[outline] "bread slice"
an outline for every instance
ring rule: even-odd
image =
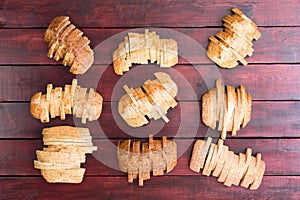
[[[85,172],[85,170],[84,168],[80,168],[78,169],[42,169],[41,172],[46,181],[50,183],[81,183],[83,179],[83,176]]]
[[[146,28],[144,34],[134,33],[128,33],[128,37],[126,36],[123,41],[118,47],[118,49],[113,52],[113,60],[114,70],[116,74],[121,75],[129,69],[132,65],[132,63],[141,64],[148,64],[149,59],[151,63],[157,62],[160,67],[170,67],[176,65],[178,61],[178,56],[177,43],[175,40],[167,39],[160,39],[158,35],[154,32],[150,32]]]
[[[224,16],[223,20],[225,28],[224,31],[221,31],[216,34],[216,38],[210,35],[210,42],[207,48],[207,56],[222,68],[233,68],[237,66],[239,60],[244,66],[248,62],[244,59],[247,55],[251,56],[254,51],[252,47],[253,46],[252,41],[254,39],[258,39],[261,34],[258,29],[254,22],[247,17],[237,8],[233,8],[232,10],[235,14],[231,16],[230,15]]]
[[[47,162],[43,162],[36,160],[34,160],[34,168],[39,169],[65,169],[80,168],[80,164],[81,164],[80,162],[64,163],[57,163]]]
[[[228,150],[229,152],[228,146],[224,146],[226,145],[222,146],[218,161],[217,160],[217,164],[212,174],[215,177],[219,177],[221,173],[226,160],[227,158],[228,160]]]
[[[219,182],[225,182],[226,179],[229,173],[230,168],[233,162],[234,156],[234,152],[232,151],[228,151],[227,156],[226,158],[225,156],[225,162],[222,170],[220,175],[218,179]]]
[[[97,146],[87,146],[69,145],[49,145],[48,148],[44,148],[43,151],[59,152],[63,152],[68,153],[66,152],[77,153],[82,153],[86,154],[87,153],[91,154],[92,152],[97,150]]]
[[[253,182],[253,178],[255,171],[256,162],[256,158],[252,156],[251,159],[250,165],[249,165],[245,175],[240,184],[240,186],[245,187],[243,188],[248,188],[251,183]]]
[[[210,105],[211,101],[211,97],[210,93],[205,93],[202,97],[202,121],[205,125],[210,127],[211,125],[211,107]]]
[[[262,159],[260,163],[261,164],[259,164],[257,173],[253,183],[251,184],[250,189],[251,190],[257,190],[260,185],[262,181],[266,166],[264,161]]]
[[[204,167],[202,173],[204,175],[209,176],[210,174],[209,167],[212,160],[212,157],[214,153],[215,148],[215,144],[211,143],[210,146],[207,158],[206,158]]]
[[[219,154],[218,156],[218,151],[219,147],[218,146],[220,145],[215,145],[214,148],[211,160],[208,168],[207,173],[210,175],[213,170],[215,169],[217,164],[218,158]]]
[[[216,82],[217,93],[218,109],[219,112],[218,119],[219,122],[218,129],[220,132],[223,128],[224,119],[225,111],[225,88],[221,83],[221,79],[217,79]]]
[[[247,101],[246,106],[244,118],[242,126],[244,128],[249,122],[251,118],[251,112],[252,102],[252,98],[250,94],[248,93],[246,93],[247,97]]]
[[[69,17],[65,16],[58,16],[53,19],[45,33],[44,37],[44,41],[48,44],[49,48],[48,54],[47,54],[49,58],[54,58],[57,62],[59,59],[63,59],[62,64],[66,66],[66,65],[70,66],[70,72],[74,74],[82,74],[86,72],[90,68],[93,63],[94,59],[94,54],[93,50],[89,47],[90,40],[85,36],[83,36],[83,32],[78,29],[76,29],[74,25],[69,21]]]
[[[238,186],[240,182],[243,175],[242,172],[243,174],[243,169],[246,164],[246,155],[243,153],[239,153],[238,162],[238,164],[236,170],[234,179],[232,183],[233,185]]]
[[[143,186],[145,180],[150,179],[150,171],[153,171],[153,176],[163,175],[166,169],[168,173],[176,166],[177,162],[177,147],[175,142],[169,140],[165,137],[162,138],[162,140],[154,140],[153,135],[149,135],[149,142],[142,143],[139,141],[133,142],[131,147],[131,144],[130,140],[126,140],[118,143],[118,158],[119,166],[120,170],[128,174],[128,182],[132,183],[134,179],[138,178],[139,186]]]
[[[120,99],[118,105],[118,110],[121,116],[128,125],[134,127],[139,127],[149,123],[145,116],[149,116],[147,118],[156,120],[162,118],[166,123],[170,122],[166,115],[169,108],[174,108],[178,104],[172,95],[177,94],[178,89],[175,83],[170,76],[161,72],[153,74],[159,79],[151,80],[146,80],[143,85],[143,86],[136,89],[130,88],[126,85],[123,87],[127,94],[123,95]]]
[[[89,121],[98,119],[100,117],[102,110],[102,105],[103,99],[101,95],[92,89],[88,94],[87,92],[87,88],[82,88],[77,85],[77,79],[73,79],[72,85],[65,85],[65,91],[62,91],[62,88],[60,87],[53,88],[52,84],[47,84],[47,93],[43,95],[40,92],[32,96],[30,106],[30,111],[33,117],[40,119],[41,123],[46,123],[50,121],[50,117],[53,118],[60,116],[61,120],[65,120],[65,114],[69,114],[72,113],[76,117],[82,118],[82,123],[86,123],[86,120],[88,117]]]
[[[226,129],[230,131],[232,131],[233,127],[234,110],[235,106],[236,106],[235,103],[235,96],[236,96],[235,92],[235,88],[232,86],[227,86],[227,94],[228,102],[227,100],[228,106],[228,113],[227,118],[228,118],[226,122],[227,122],[227,127]]]
[[[190,162],[190,169],[194,171],[199,173],[201,166],[200,168],[201,153],[205,147],[206,142],[203,140],[197,140],[194,145],[194,146],[191,159]]]
[[[211,92],[210,96],[211,94],[211,101],[212,99],[211,106],[211,128],[214,129],[216,128],[217,118],[217,89],[215,88],[213,88],[209,91]]]
[[[238,155],[234,154],[234,157],[232,161],[231,166],[229,170],[229,172],[224,183],[224,185],[229,186],[227,187],[231,187],[231,186],[233,183],[235,179],[238,165],[239,157]]]
[[[224,115],[223,126],[221,134],[221,139],[225,140],[226,139],[227,129],[228,124],[229,120],[230,120],[228,116],[229,116],[228,107],[228,95],[226,94],[224,94]]]
[[[258,188],[262,181],[263,176],[265,169],[265,162],[261,160],[261,155],[259,152],[256,156],[256,158],[252,156],[252,150],[249,148],[246,149],[246,155],[243,153],[236,154],[232,151],[229,151],[228,146],[223,145],[223,140],[219,140],[217,145],[210,142],[211,138],[208,138],[208,142],[203,140],[197,140],[194,146],[190,163],[190,169],[194,171],[199,173],[201,168],[203,168],[203,175],[209,176],[212,173],[213,176],[218,177],[218,181],[224,183],[227,187],[231,187],[232,184],[237,186],[239,185],[246,188],[250,185],[250,189],[255,190]],[[208,153],[206,150],[208,143],[210,146]],[[204,167],[201,165],[203,160],[203,156],[204,154]]]
[[[77,153],[73,153],[55,152],[51,152],[41,151],[37,150],[36,152],[38,161],[45,162],[50,162],[57,163],[66,164],[74,162],[78,162],[83,163],[85,162],[85,155],[83,154]]]

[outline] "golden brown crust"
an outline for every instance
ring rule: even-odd
[[[103,99],[101,95],[93,90],[92,87],[87,93],[87,88],[82,88],[77,85],[77,80],[73,79],[72,85],[65,85],[64,90],[60,87],[53,88],[52,84],[47,84],[47,93],[43,95],[40,91],[31,97],[30,111],[33,117],[39,119],[43,123],[50,122],[50,117],[53,118],[60,116],[61,120],[65,120],[65,114],[73,114],[74,116],[82,119],[82,123],[86,123],[86,118],[90,121],[96,120],[100,117],[102,110],[102,105]]]
[[[154,32],[150,32],[146,28],[144,34],[134,33],[128,33],[128,36],[125,37],[123,42],[120,43],[118,47],[113,53],[113,60],[114,72],[118,75],[123,75],[124,72],[127,72],[132,65],[132,63],[139,64],[148,64],[148,59],[152,63],[157,62],[161,68],[168,68],[173,66],[177,64],[178,60],[178,56],[177,41],[170,39],[159,39],[159,36]]]
[[[58,127],[46,128],[42,131],[44,144],[49,146],[41,150],[36,151],[37,158],[34,162],[34,167],[41,170],[41,173],[46,181],[50,183],[78,183],[82,182],[85,169],[80,167],[81,163],[84,163],[86,158],[85,153],[91,153],[97,150],[97,147],[92,145],[92,138],[87,128],[78,128],[67,126],[56,126]]]
[[[226,92],[224,87],[221,83],[221,79],[216,79],[216,88],[211,89],[202,96],[202,122],[207,126],[213,129],[217,129],[222,132],[221,137],[224,141],[226,138],[227,131],[232,131],[232,135],[235,136],[240,127],[245,127],[251,118],[251,109],[252,103],[251,94],[247,93],[243,85],[236,89],[232,86],[226,86]]]
[[[233,8],[232,10],[235,14],[232,16],[228,15],[223,18],[225,28],[224,31],[218,32],[216,35],[217,39],[213,36],[210,36],[210,42],[208,45],[206,53],[208,57],[222,68],[233,68],[237,66],[239,60],[243,65],[247,65],[247,61],[244,59],[247,55],[251,56],[254,51],[252,47],[253,46],[252,41],[254,39],[258,39],[261,35],[259,31],[257,26],[237,8]]]
[[[74,74],[82,74],[86,72],[90,68],[94,61],[94,54],[93,50],[89,47],[90,40],[85,36],[83,36],[83,32],[78,29],[76,29],[74,25],[70,22],[68,16],[57,16],[52,20],[47,29],[44,35],[44,41],[49,45],[48,57],[53,59],[57,61],[63,58],[62,64],[66,66],[66,65],[70,66],[70,72]]]

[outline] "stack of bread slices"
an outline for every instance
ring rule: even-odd
[[[251,156],[252,152],[251,148],[247,148],[246,154],[242,153],[236,154],[232,151],[229,150],[227,146],[223,144],[223,140],[219,140],[217,144],[211,143],[212,139],[211,137],[206,140],[197,140],[194,147],[190,163],[190,168],[194,171],[199,173],[202,168],[202,174],[208,176],[212,175],[218,177],[218,181],[229,187],[232,185],[240,186],[254,190],[258,189],[262,181],[266,166],[264,161],[261,158],[261,154],[257,152],[256,157]]]
[[[235,88],[232,86],[223,86],[220,79],[217,79],[216,84],[216,88],[211,89],[202,96],[202,120],[205,125],[210,127],[213,129],[217,128],[220,131],[222,131],[221,138],[226,140],[226,135],[227,131],[232,131],[232,136],[236,135],[236,131],[240,130],[241,125],[243,128],[247,125],[251,118],[251,114],[252,98],[250,94],[246,92],[245,88],[242,84],[239,88]]]
[[[254,51],[252,41],[253,39],[258,40],[261,34],[258,30],[258,28],[254,22],[245,15],[237,8],[233,8],[232,10],[235,14],[232,16],[228,15],[223,18],[225,28],[224,31],[218,32],[215,37],[210,35],[210,42],[207,49],[207,56],[221,67],[224,68],[233,68],[237,66],[239,60],[243,65],[247,65],[247,62],[244,58],[247,56],[251,56]]]
[[[147,28],[144,34],[134,33],[128,33],[128,36],[125,37],[124,41],[120,43],[118,49],[113,52],[113,64],[115,73],[119,75],[123,75],[123,72],[127,72],[132,65],[132,63],[139,64],[148,64],[149,59],[151,63],[157,62],[161,67],[170,67],[176,65],[178,61],[178,57],[177,42],[171,39],[160,39],[156,32],[149,32]]]
[[[85,36],[83,36],[83,32],[76,28],[69,20],[69,16],[56,16],[51,22],[49,26],[44,35],[44,40],[48,45],[49,48],[48,55],[49,58],[53,58],[57,61],[63,58],[62,64],[65,66],[70,66],[70,72],[74,74],[82,74],[86,72],[90,68],[94,61],[94,54],[93,50],[89,47],[90,40]]]
[[[50,183],[81,183],[85,172],[85,168],[81,168],[80,165],[85,162],[86,158],[85,154],[90,153],[98,149],[92,143],[92,138],[87,128],[79,128],[67,126],[59,126],[55,127],[49,128],[44,128],[42,132],[44,145],[48,145],[42,150],[36,150],[37,160],[34,161],[34,167],[41,170],[41,173],[46,181]]]
[[[130,88],[125,84],[124,88],[127,93],[120,98],[118,105],[118,110],[121,116],[128,125],[134,127],[139,127],[149,123],[148,119],[152,119],[152,118],[156,120],[162,118],[166,123],[170,121],[165,115],[170,107],[174,108],[178,104],[174,99],[177,94],[178,90],[177,86],[168,74],[161,72],[157,72],[153,75],[158,79],[152,80],[148,80],[144,82],[143,86],[136,89]]]
[[[153,176],[164,175],[164,171],[170,172],[176,166],[177,162],[177,144],[173,141],[167,140],[167,136],[163,136],[161,140],[153,140],[153,135],[149,135],[149,142],[140,143],[140,141],[136,141],[131,143],[130,139],[118,143],[118,151],[117,153],[119,165],[120,170],[125,173],[128,173],[128,182],[132,183],[134,179],[139,178],[139,186],[143,186],[143,181],[150,179],[150,172],[153,171]]]
[[[42,95],[43,93],[39,92],[32,96],[30,106],[30,111],[33,117],[37,118],[43,123],[50,122],[50,117],[53,118],[60,116],[61,120],[64,120],[66,114],[72,114],[76,117],[82,119],[82,123],[86,124],[86,118],[90,121],[96,120],[100,117],[102,110],[102,106],[103,98],[99,93],[95,92],[93,88],[90,88],[88,93],[86,88],[81,88],[77,83],[77,79],[73,79],[72,85],[65,85],[64,90],[60,87],[53,88],[52,84],[47,84],[47,93]]]

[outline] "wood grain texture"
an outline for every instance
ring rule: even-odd
[[[260,153],[262,154],[262,158],[266,163],[266,170],[265,175],[300,175],[300,139],[242,139],[227,139],[224,143],[230,147],[228,148],[236,153],[242,152],[245,153],[245,149],[248,147],[253,149],[253,155]],[[27,176],[40,175],[39,170],[33,168],[33,160],[36,159],[35,150],[39,150],[42,149],[42,140],[0,140],[0,152],[1,156],[0,163],[0,176],[6,175],[19,176]],[[86,174],[88,176],[105,176],[126,175],[119,171],[116,153],[116,145],[119,140],[94,140],[93,143],[100,149],[87,157],[87,161],[82,166],[87,169]],[[175,139],[177,144],[178,164],[168,175],[172,176],[176,175],[185,176],[199,176],[202,175],[194,172],[189,169],[189,163],[195,139]],[[215,138],[213,142],[217,141]]]
[[[179,65],[169,69],[161,69],[155,65],[137,65],[128,73],[123,76],[118,76],[114,74],[112,65],[104,66],[105,65],[94,66],[85,74],[77,77],[81,86],[96,88],[103,95],[104,101],[118,101],[125,92],[122,87],[124,83],[132,87],[139,87],[146,79],[154,79],[153,72],[160,71],[168,73],[178,85],[179,89],[177,100],[182,101],[192,101],[201,100],[202,95],[207,92],[208,88],[215,87],[215,80],[220,77],[223,81],[225,85],[231,85],[237,87],[243,84],[254,100],[300,100],[300,65],[249,65],[245,67],[238,67],[229,71],[212,65]],[[68,67],[60,66],[28,66],[24,67],[18,66],[2,66],[0,72],[0,88],[2,91],[0,94],[0,101],[30,101],[31,96],[37,92],[44,91],[48,83],[52,83],[56,86],[63,86],[70,83],[75,76],[68,72]]]
[[[214,1],[206,0],[132,1],[106,0],[68,1],[64,0],[36,1],[1,0],[0,6],[0,199],[165,199],[300,199],[300,193],[300,40],[300,3],[294,0]],[[87,156],[87,162],[82,165],[87,169],[83,183],[78,185],[64,184],[49,184],[44,181],[39,171],[32,167],[36,149],[42,149],[42,141],[41,130],[45,127],[60,125],[69,125],[84,126],[70,115],[64,122],[57,118],[46,124],[42,124],[31,116],[29,110],[30,96],[39,91],[45,92],[46,83],[52,83],[56,86],[62,86],[70,83],[75,76],[69,73],[68,69],[52,59],[47,58],[47,46],[43,40],[44,33],[51,20],[58,15],[68,15],[73,23],[91,40],[91,45],[95,52],[95,63],[86,75],[77,77],[81,86],[96,88],[104,97],[103,113],[98,121],[88,122],[84,127],[88,127],[99,150],[93,154]],[[205,177],[190,170],[188,166],[195,138],[203,138],[209,135],[216,141],[220,133],[213,131],[202,124],[200,116],[201,95],[214,86],[216,77],[221,77],[225,85],[237,86],[243,84],[253,97],[252,118],[249,124],[238,132],[236,137],[228,136],[224,143],[235,152],[244,152],[246,147],[252,148],[254,153],[262,152],[262,157],[266,162],[266,175],[260,188],[256,192],[237,187],[226,188],[213,177]],[[117,101],[124,92],[121,86],[125,83],[132,87],[140,86],[146,79],[151,78],[154,71],[165,71],[173,76],[179,87],[179,93],[176,99],[180,104],[167,113],[171,123],[165,124],[162,120],[152,121],[147,126],[136,129],[128,127],[117,112]],[[158,137],[166,135],[171,139],[175,138],[178,145],[178,164],[172,172],[162,177],[153,177],[140,188],[136,182],[132,184],[127,183],[127,176],[118,170],[116,156],[116,143],[122,139],[145,140],[150,133]],[[218,68],[205,54],[209,36],[213,35],[222,30],[222,17],[232,13],[230,9],[234,6],[238,7],[257,24],[262,35],[258,41],[254,41],[254,55],[246,58],[249,64],[229,70]],[[115,75],[112,69],[112,54],[129,30],[141,32],[145,26],[154,30],[163,38],[177,39],[179,52],[179,65],[166,71],[154,65],[136,65],[122,77]]]
[[[226,15],[231,14],[231,7],[239,7],[246,15],[250,17],[260,26],[299,26],[300,19],[298,13],[300,8],[298,2],[293,0],[283,1],[284,0],[277,1],[273,0],[261,1],[258,0],[241,2],[237,0],[231,1],[212,1],[208,0],[202,1],[200,0],[196,1],[190,0],[182,1],[178,0],[168,1],[152,1],[142,2],[136,1],[132,2],[113,0],[114,1],[105,0],[89,1],[83,4],[78,0],[70,2],[65,0],[59,0],[41,2],[37,0],[29,1],[19,1],[15,0],[11,1],[4,0],[0,4],[2,12],[1,27],[46,27],[53,17],[60,15],[69,15],[76,25],[88,27],[126,27],[148,26],[183,27],[222,26],[221,20]]]
[[[43,41],[43,36],[45,29],[0,29],[0,58],[0,64],[60,64],[47,57],[47,46]],[[261,37],[258,41],[254,41],[254,51],[253,56],[245,58],[250,63],[300,63],[299,49],[300,43],[299,35],[300,27],[293,27],[265,28],[263,27],[258,29],[263,33]],[[214,64],[205,54],[206,49],[209,41],[209,36],[214,35],[223,28],[175,28],[167,31],[163,29],[156,29],[161,38],[171,38],[176,39],[178,43],[179,55],[187,57],[187,60],[180,57],[178,62],[181,64],[191,63],[196,64]],[[112,52],[117,49],[118,45],[123,39],[126,34],[123,32],[129,30],[128,28],[122,29],[82,29],[91,41],[91,45],[95,52],[95,64],[108,64],[112,63]],[[177,31],[183,34],[173,34],[170,30]],[[144,29],[139,29],[140,32]]]
[[[199,176],[174,176],[170,177],[155,177],[145,182],[145,187],[138,187],[137,183],[129,184],[126,177],[86,177],[81,185],[72,184],[48,184],[40,177],[20,177],[14,178],[6,177],[0,178],[0,199],[16,199],[21,196],[24,199],[84,199],[88,197],[91,199],[124,199],[125,197],[131,199],[193,199],[237,199],[245,197],[252,199],[299,199],[299,192],[300,176],[269,176],[265,177],[261,186],[257,191],[252,191],[239,187],[233,186],[229,188],[219,183],[216,178]]]
[[[200,137],[204,137],[208,134],[216,138],[220,133],[217,131],[213,131],[201,123],[200,114],[195,112],[201,105],[197,102],[180,102],[180,105],[169,111],[167,115],[170,121],[167,125],[161,120],[152,121],[146,126],[138,128],[129,127],[121,118],[117,112],[117,103],[104,102],[103,111],[101,116],[98,121],[89,122],[85,125],[81,124],[79,119],[73,120],[73,116],[68,115],[65,121],[62,121],[58,118],[52,119],[50,123],[43,124],[38,120],[33,118],[29,111],[29,103],[0,103],[0,138],[41,138],[41,128],[62,125],[83,126],[87,126],[94,138],[132,138],[136,137],[141,138],[147,138],[149,134],[158,133],[159,136],[166,134],[171,137],[187,138]],[[237,137],[247,138],[256,137],[300,137],[300,104],[298,101],[282,102],[258,102],[253,102],[252,118],[249,124],[244,128],[237,132]],[[230,134],[227,135],[230,139]]]

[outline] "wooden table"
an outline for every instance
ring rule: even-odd
[[[53,198],[90,199],[117,199],[121,198],[138,199],[258,199],[262,198],[277,199],[299,199],[300,195],[300,47],[300,2],[291,0],[283,1],[268,0],[264,1],[193,1],[189,0],[179,1],[115,1],[105,0],[83,1],[41,1],[33,0],[29,1],[3,0],[0,3],[0,149],[0,199],[49,199]],[[222,18],[230,12],[235,5],[256,22],[262,35],[258,41],[254,41],[254,55],[246,59],[250,64],[229,70],[217,68],[225,84],[236,86],[243,84],[253,97],[252,118],[247,127],[239,131],[236,137],[229,136],[224,142],[236,153],[245,151],[246,147],[251,147],[254,154],[261,152],[267,166],[262,186],[256,191],[233,186],[229,188],[218,182],[216,178],[203,176],[191,171],[188,166],[194,140],[208,136],[208,129],[199,121],[195,133],[192,133],[193,121],[192,116],[200,116],[200,112],[195,113],[201,104],[201,97],[208,89],[202,77],[210,75],[210,70],[214,63],[199,53],[199,60],[188,61],[180,57],[178,65],[171,69],[186,79],[196,96],[193,100],[186,94],[179,99],[179,106],[169,111],[168,116],[171,122],[165,125],[160,119],[153,126],[163,126],[162,130],[154,136],[158,138],[165,134],[170,138],[176,138],[180,157],[174,170],[165,176],[153,177],[145,183],[145,187],[139,187],[136,181],[132,184],[127,183],[127,175],[101,162],[104,160],[116,164],[116,153],[111,145],[126,138],[141,139],[132,134],[128,134],[114,122],[119,115],[115,111],[118,99],[111,98],[113,89],[121,77],[114,74],[111,63],[104,63],[98,56],[103,53],[111,54],[115,47],[97,48],[104,40],[129,29],[146,27],[167,28],[180,32],[193,39],[206,50],[208,37],[222,30]],[[87,162],[82,166],[87,169],[83,184],[49,184],[44,181],[39,171],[33,168],[33,161],[36,157],[35,150],[42,148],[41,128],[59,125],[74,125],[73,117],[69,115],[64,122],[57,118],[46,124],[42,124],[30,115],[29,104],[31,96],[38,91],[45,91],[46,83],[53,83],[56,87],[70,83],[75,76],[69,73],[67,68],[47,57],[47,46],[43,41],[43,35],[50,21],[57,15],[69,15],[73,23],[85,32],[91,41],[91,45],[95,50],[96,60],[88,74],[101,77],[96,89],[104,96],[103,113],[98,121],[86,123],[93,136],[94,143],[98,145],[100,158],[95,154],[87,156]],[[184,123],[185,133],[177,136],[179,126]],[[178,82],[180,90],[179,95],[185,91],[182,82]],[[136,65],[128,74],[133,73],[135,68],[148,67]],[[135,78],[143,77],[140,69]],[[134,85],[134,80],[127,84]]]

